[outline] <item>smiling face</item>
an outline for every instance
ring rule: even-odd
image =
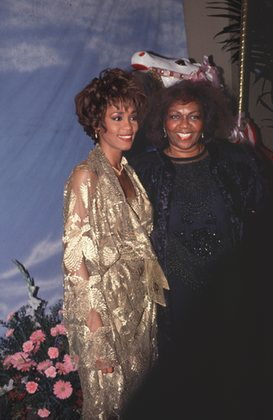
[[[169,155],[175,157],[192,157],[198,155],[200,152],[200,140],[204,125],[202,107],[196,102],[192,102],[186,103],[174,102],[168,110],[165,120],[165,127],[168,137],[169,145],[167,149]]]
[[[107,106],[104,121],[104,127],[99,127],[99,143],[102,149],[108,158],[114,155],[120,154],[124,151],[128,151],[132,146],[135,135],[138,129],[137,115],[135,109],[132,105],[119,103],[121,104]]]

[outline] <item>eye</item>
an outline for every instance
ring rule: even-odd
[[[130,120],[133,121],[137,121],[137,116],[138,115],[134,114],[130,116]]]
[[[195,115],[191,115],[190,118],[190,119],[195,121],[196,120],[200,120],[201,119],[201,115],[197,114],[193,114]]]
[[[121,121],[122,119],[123,118],[119,115],[115,115],[117,116],[112,116],[112,120],[115,121]]]
[[[180,116],[178,115],[180,114],[172,113],[168,115],[168,118],[174,120],[180,119],[179,118]]]

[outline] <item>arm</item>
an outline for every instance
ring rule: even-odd
[[[114,356],[109,338],[111,332],[110,327],[104,324],[103,320],[107,318],[106,306],[101,288],[101,277],[99,273],[99,257],[93,232],[89,222],[90,200],[92,200],[92,193],[95,187],[96,180],[88,168],[82,166],[77,168],[70,178],[65,191],[64,222],[64,258],[63,263],[65,276],[64,281],[64,316],[68,331],[69,342],[72,353],[80,355],[92,368],[100,369],[105,373],[112,372]]]

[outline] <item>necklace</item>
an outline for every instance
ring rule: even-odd
[[[123,164],[121,162],[120,167],[120,169],[115,168],[117,167],[112,166],[113,170],[115,171],[118,176],[120,176],[124,168]]]

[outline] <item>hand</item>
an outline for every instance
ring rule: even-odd
[[[103,323],[100,314],[94,310],[91,310],[88,317],[87,321],[87,325],[92,333],[96,331],[103,326]],[[95,364],[97,369],[103,371],[101,372],[105,374],[109,373],[113,373],[115,367],[109,366],[109,364],[107,361],[98,359]]]
[[[90,310],[87,321],[87,325],[89,328],[91,332],[93,332],[97,331],[97,329],[103,326],[103,323],[100,314],[94,310]]]
[[[98,359],[96,362],[96,367],[97,369],[102,371],[103,374],[112,373],[114,372],[114,367],[110,367],[108,363],[106,361]]]

